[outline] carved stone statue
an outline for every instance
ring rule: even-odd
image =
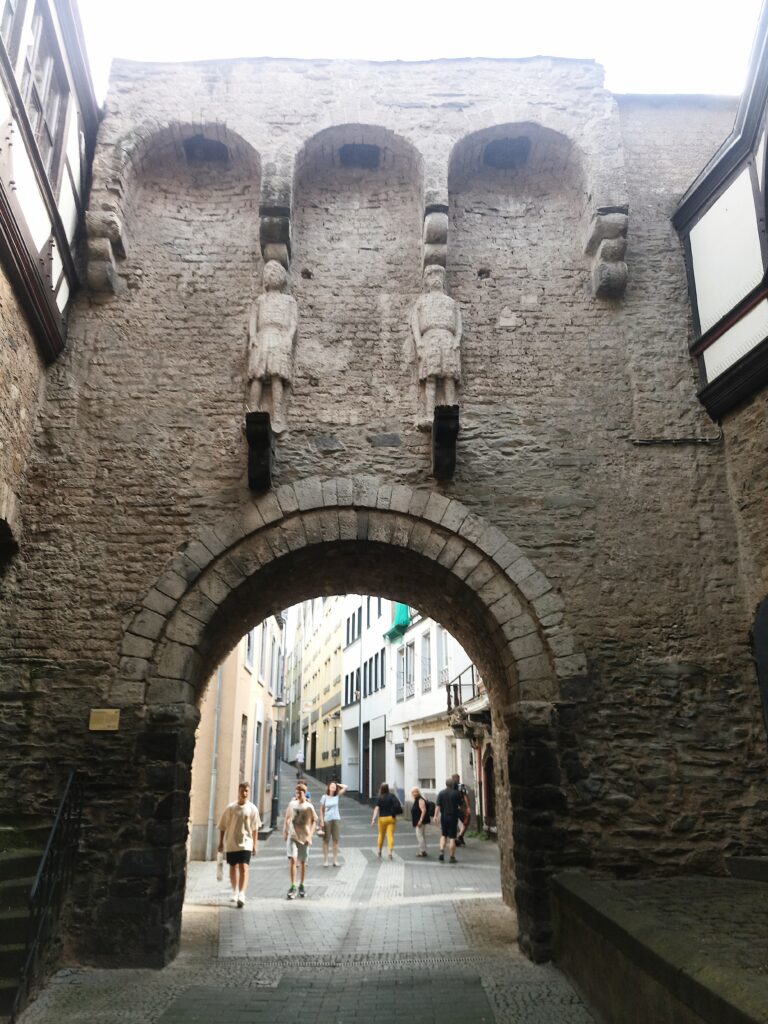
[[[444,292],[445,270],[441,265],[429,265],[424,270],[423,285],[424,293],[416,300],[411,317],[411,327],[416,348],[419,389],[419,426],[425,429],[431,428],[435,404],[456,405],[456,388],[460,380],[460,346],[462,327],[459,304]],[[442,402],[438,402],[440,388],[442,391]]]
[[[277,434],[285,429],[286,391],[293,386],[294,348],[297,331],[298,315],[296,300],[287,291],[287,273],[279,262],[271,260],[264,265],[263,276],[264,292],[256,300],[252,308],[249,325],[248,387],[248,404],[251,410],[270,412],[272,428]],[[272,407],[263,409],[264,392],[269,389]]]

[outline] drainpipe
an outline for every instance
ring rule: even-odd
[[[213,860],[218,845],[215,841],[215,807],[216,801],[219,733],[221,710],[221,704],[223,669],[221,665],[217,668],[216,699],[211,776],[206,846],[206,860]]]

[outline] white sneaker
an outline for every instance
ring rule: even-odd
[[[242,891],[237,894],[237,907],[242,908],[245,902],[245,895]]]
[[[237,891],[233,890],[230,895],[229,900],[229,902],[234,904],[237,903],[238,898],[238,894],[239,895]]]

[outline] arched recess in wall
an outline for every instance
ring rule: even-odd
[[[118,674],[111,687],[110,704],[123,708],[127,727],[115,741],[126,746],[116,763],[124,766],[125,778],[111,781],[126,797],[122,812],[132,820],[131,838],[114,861],[105,890],[116,894],[140,880],[145,863],[156,865],[157,883],[147,889],[143,908],[131,907],[131,919],[117,921],[112,907],[94,904],[92,927],[83,931],[82,941],[99,934],[101,959],[117,954],[105,934],[114,934],[122,964],[165,962],[176,953],[183,893],[190,771],[200,695],[216,664],[247,630],[268,615],[308,597],[343,592],[374,593],[413,604],[453,633],[478,666],[492,699],[497,783],[505,794],[497,800],[503,886],[507,900],[517,902],[523,948],[535,959],[548,958],[551,932],[547,891],[548,873],[567,858],[570,864],[588,861],[578,826],[568,824],[568,802],[558,763],[558,704],[561,685],[585,675],[587,662],[566,622],[563,598],[505,534],[458,503],[435,493],[362,477],[353,479],[306,480],[254,501],[186,543],[162,572],[124,631]],[[111,931],[99,918],[110,912]]]
[[[768,596],[758,606],[752,632],[752,645],[757,668],[758,683],[762,705],[765,729],[768,735]]]
[[[162,480],[185,480],[192,469],[200,480],[208,476],[208,467],[224,463],[240,468],[243,463],[243,440],[236,426],[242,420],[247,359],[247,327],[251,303],[260,285],[259,209],[261,174],[260,156],[249,143],[221,124],[173,124],[123,141],[111,176],[102,170],[92,208],[103,205],[110,189],[121,197],[117,212],[126,229],[125,258],[117,262],[122,283],[115,298],[103,306],[104,329],[114,329],[125,339],[109,371],[125,382],[125,394],[104,413],[117,418],[125,416],[128,435],[147,451],[146,472],[156,479],[144,487],[162,486]],[[169,395],[185,409],[182,416],[168,419]],[[205,420],[209,445],[194,444],[192,439]],[[158,435],[157,423],[165,425]]]
[[[328,127],[304,143],[295,160],[293,192],[293,287],[301,312],[301,375],[334,381],[344,378],[359,398],[364,396],[373,376],[388,381],[386,400],[392,406],[402,402],[404,416],[410,411],[410,376],[403,364],[403,349],[408,339],[409,307],[419,289],[421,236],[423,212],[423,159],[410,142],[386,128],[373,125],[348,124]],[[297,388],[294,412],[300,413],[301,389]],[[346,400],[346,388],[338,397]]]
[[[461,302],[467,341],[462,347],[463,402],[481,407],[492,402],[502,430],[507,412],[498,404],[501,393],[509,403],[509,428],[513,432],[522,408],[531,408],[535,415],[558,418],[565,410],[563,399],[572,394],[567,344],[568,310],[590,304],[589,271],[583,257],[586,190],[582,156],[573,141],[556,131],[528,121],[487,127],[460,140],[452,150],[449,167],[449,216],[448,275],[451,294]],[[494,374],[487,374],[487,366],[494,366]]]

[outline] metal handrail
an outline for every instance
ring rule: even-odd
[[[19,977],[19,984],[11,1011],[12,1024],[26,1004],[33,984],[39,979],[42,965],[60,915],[65,893],[71,880],[79,841],[83,800],[82,785],[74,771],[69,776],[29,896],[30,920],[25,954]]]
[[[471,664],[446,685],[447,709],[449,713],[479,694],[479,677],[474,664]],[[467,674],[470,676],[468,681],[463,679]]]

